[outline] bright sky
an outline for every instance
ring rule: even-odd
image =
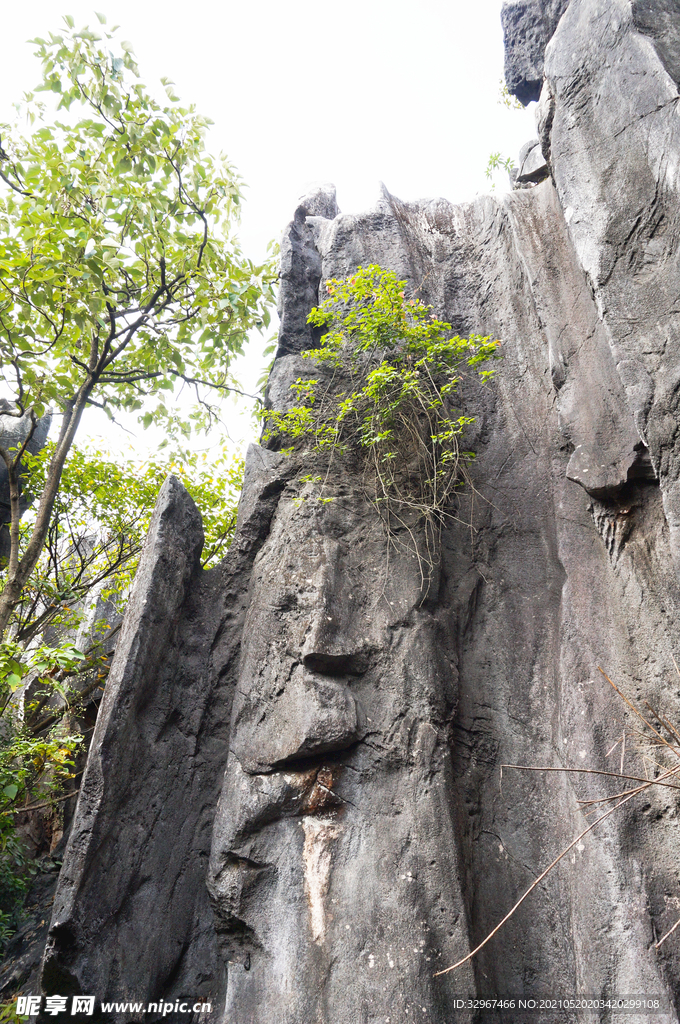
[[[341,210],[355,213],[374,205],[380,182],[401,199],[442,196],[458,203],[489,189],[484,173],[491,152],[515,157],[522,143],[535,136],[533,111],[509,110],[498,102],[503,66],[500,0],[420,0],[418,5],[400,0],[345,0],[337,5],[320,0],[224,0],[220,3],[135,0],[64,0],[63,8],[52,0],[29,0],[3,9],[3,57],[0,63],[0,121],[12,118],[11,104],[39,81],[40,68],[25,40],[60,29],[62,12],[74,15],[77,24],[98,27],[95,10],[121,26],[121,38],[132,42],[143,80],[153,86],[163,74],[175,81],[178,95],[214,121],[209,144],[214,151],[224,150],[248,184],[241,233],[244,250],[254,259],[262,258],[268,240],[279,236],[307,185],[315,181],[334,181]],[[248,427],[234,419],[232,434],[240,437]],[[101,428],[93,417],[83,426],[95,433]],[[251,384],[258,372],[246,371]],[[142,432],[141,443],[154,442]]]

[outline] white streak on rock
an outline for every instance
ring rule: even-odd
[[[328,892],[332,862],[332,842],[340,835],[340,828],[327,819],[315,817],[304,817],[301,822],[305,835],[303,854],[304,870],[304,886],[310,910],[310,923],[313,941],[323,943],[325,936],[325,912],[324,901]]]

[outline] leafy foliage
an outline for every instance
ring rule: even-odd
[[[33,709],[55,696],[67,700],[72,690],[64,680],[84,662],[84,655],[67,642],[57,648],[41,645],[28,654],[17,641],[6,640],[0,644],[0,895],[0,947],[11,934],[15,916],[33,875],[33,866],[16,831],[15,815],[22,807],[29,806],[37,799],[49,803],[67,779],[73,778],[74,758],[83,741],[82,735],[70,729],[65,721],[47,735],[34,735],[28,724]],[[27,676],[31,678],[31,695],[20,712],[13,698]]]
[[[485,172],[486,178],[493,182],[491,188],[495,190],[495,183],[493,180],[495,173],[501,170],[505,170],[509,175],[515,163],[511,157],[503,157],[500,152],[495,152],[490,155]]]
[[[243,458],[230,456],[225,448],[212,460],[193,452],[180,463],[152,459],[142,463],[117,460],[103,452],[74,445],[66,462],[43,550],[24,588],[23,598],[11,620],[13,635],[25,644],[48,626],[75,629],[83,616],[83,604],[90,595],[98,594],[102,599],[120,603],[125,597],[132,582],[158,493],[169,471],[178,476],[201,510],[206,540],[202,557],[203,568],[210,568],[224,556],[233,536],[243,471]],[[23,456],[26,475],[24,491],[28,498],[41,493],[53,454],[54,443],[48,443],[37,456]],[[21,522],[21,544],[30,537],[34,516],[30,511]]]
[[[222,453],[215,461],[185,451],[178,462],[120,460],[73,445],[84,408],[94,404],[112,416],[119,411],[137,413],[144,426],[161,425],[178,450],[194,429],[207,429],[219,413],[214,397],[238,389],[229,364],[242,351],[249,330],[268,326],[275,278],[273,259],[258,267],[243,256],[233,235],[241,198],[241,181],[226,158],[215,159],[204,151],[208,121],[180,103],[169,81],[164,80],[169,103],[162,106],[141,84],[130,44],[114,42],[114,31],[76,30],[70,17],[63,33],[35,40],[43,71],[42,82],[21,109],[33,128],[27,137],[16,126],[0,125],[0,381],[4,414],[24,416],[31,427],[22,444],[0,455],[7,468],[11,510],[11,550],[0,601],[0,789],[0,940],[6,936],[32,870],[14,821],[21,808],[52,806],[64,781],[73,777],[74,760],[83,742],[76,720],[87,696],[102,685],[108,670],[108,654],[96,639],[86,651],[76,650],[72,639],[95,597],[119,603],[127,595],[160,486],[170,470],[178,475],[202,510],[206,537],[202,564],[208,568],[224,555],[234,530],[243,463]],[[38,420],[50,408],[61,420],[58,438],[34,456],[26,449]],[[197,405],[181,413],[173,402],[178,386],[193,390]],[[40,99],[47,94],[56,102],[56,114]],[[34,503],[22,520],[23,498]]]
[[[11,1000],[0,1004],[0,1024],[21,1024],[31,1019],[26,1015],[19,1015],[17,1011],[17,998]]]
[[[219,413],[213,396],[238,389],[230,370],[231,359],[242,352],[248,330],[267,326],[275,276],[272,261],[257,267],[242,255],[232,233],[241,198],[241,182],[226,158],[214,159],[205,152],[206,119],[181,104],[168,80],[164,80],[169,103],[161,106],[140,82],[130,43],[116,44],[113,31],[75,30],[73,19],[67,16],[65,32],[34,41],[43,67],[42,82],[24,103],[34,131],[25,138],[16,127],[1,125],[0,180],[7,187],[0,197],[0,389],[12,399],[10,415],[28,415],[32,427],[22,445],[10,452],[0,448],[10,478],[11,550],[0,600],[0,637],[5,633],[41,558],[46,542],[54,551],[68,516],[58,493],[63,470],[86,406],[99,406],[112,416],[118,411],[137,412],[143,425],[158,424],[179,444],[195,429],[207,429]],[[45,465],[43,490],[35,489],[35,513],[30,534],[21,528],[20,480],[26,449],[39,418],[50,406],[61,418],[60,433]],[[106,555],[128,564],[137,545],[130,532],[112,531],[121,546]],[[184,414],[169,400],[186,385],[195,392],[197,404]],[[50,119],[40,93],[56,99],[57,113]],[[67,592],[53,567],[49,569],[58,592]],[[75,565],[82,560],[80,546],[74,542]],[[78,571],[68,584],[78,589]]]
[[[485,382],[494,374],[488,361],[496,357],[499,342],[479,335],[464,339],[454,335],[450,324],[437,319],[431,308],[415,298],[406,299],[406,282],[397,280],[395,273],[371,264],[343,280],[328,280],[328,298],[311,312],[307,322],[325,331],[318,347],[303,354],[326,371],[326,379],[298,379],[292,386],[296,403],[285,412],[269,411],[266,437],[328,455],[350,454],[363,460],[373,499],[391,534],[398,526],[411,526],[423,519],[435,526],[449,513],[455,492],[465,477],[465,467],[474,454],[460,449],[461,434],[474,420],[455,406],[455,395],[463,373],[471,369]]]
[[[510,93],[504,78],[501,78],[499,84],[499,96],[498,103],[504,106],[508,109],[515,110],[524,110],[524,106],[514,95]]]
[[[268,324],[273,268],[255,265],[242,257],[230,231],[241,199],[240,180],[229,163],[207,155],[203,146],[208,120],[182,105],[165,79],[170,105],[162,107],[140,83],[127,84],[138,72],[129,43],[121,43],[121,56],[112,57],[113,32],[75,31],[70,18],[65,33],[35,40],[44,78],[36,93],[52,92],[65,116],[49,124],[45,106],[28,95],[28,115],[37,125],[28,138],[3,124],[0,175],[9,188],[0,203],[0,347],[5,385],[40,417],[50,403],[61,408],[94,373],[98,402],[108,410],[144,408],[143,421],[178,425],[165,400],[179,378],[221,389],[234,386],[228,370],[230,357],[242,351],[248,328]]]

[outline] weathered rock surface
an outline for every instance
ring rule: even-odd
[[[275,469],[281,457],[263,451],[250,457],[246,476],[247,494],[240,506],[239,538],[222,567],[203,573],[199,561],[203,535],[199,512],[177,478],[169,477],[161,491],[127,610],[92,743],[58,887],[42,973],[44,988],[61,994],[94,993],[103,998],[150,1002],[163,994],[167,1001],[185,996],[209,1002],[219,992],[221,971],[205,881],[212,823],[228,747],[229,716],[235,683],[234,662],[238,651],[251,564],[267,526],[280,485]],[[108,1019],[129,1020],[129,1014],[112,1015]]]
[[[425,607],[416,555],[387,549],[381,523],[357,486],[343,480],[327,505],[283,493],[269,535],[255,563],[232,725],[229,763],[215,825],[209,883],[229,975],[224,1020],[357,1021],[390,1005],[396,1018],[449,1002],[455,992],[472,991],[470,972],[456,979],[433,979],[434,969],[468,952],[456,849],[447,839],[455,833],[451,753],[445,737],[457,694],[450,642],[434,609]]]
[[[203,536],[200,515],[177,479],[170,476],[160,494],[106,688],[79,797],[77,812],[58,886],[43,972],[44,983],[62,994],[117,991],[134,998],[151,998],[157,987],[187,970],[200,970],[200,961],[187,965],[186,948],[193,938],[192,952],[206,958],[201,939],[207,922],[201,919],[201,885],[194,886],[195,898],[182,899],[176,881],[201,869],[200,832],[211,782],[212,757],[200,741],[211,688],[200,669],[205,661],[205,640],[198,629],[180,652],[177,648],[177,630],[180,611],[190,620],[189,586],[198,569]],[[164,924],[144,936],[141,950],[139,922],[160,916]],[[181,822],[172,814],[173,796],[185,807]],[[196,667],[204,685],[195,682]],[[108,878],[102,890],[102,873]]]
[[[464,384],[462,402],[477,419],[469,434],[475,487],[443,535],[439,572],[426,580],[409,543],[390,548],[363,491],[361,467],[336,463],[319,504],[300,467],[271,452],[251,448],[236,540],[222,569],[203,575],[197,567],[200,528],[187,500],[170,487],[161,503],[119,649],[57,896],[43,983],[128,998],[210,994],[220,1024],[400,1024],[417,1019],[440,1024],[472,1019],[455,1001],[458,996],[649,995],[665,1000],[662,1021],[675,1022],[680,991],[680,931],[654,948],[679,916],[680,868],[677,790],[656,788],[629,802],[580,842],[473,961],[458,973],[433,976],[479,943],[552,859],[592,821],[578,801],[612,795],[623,784],[598,776],[504,770],[501,765],[589,768],[644,778],[660,751],[635,746],[633,716],[597,670],[601,667],[630,696],[680,723],[678,623],[680,554],[679,128],[675,55],[680,45],[680,12],[673,3],[575,0],[559,4],[505,4],[504,19],[518,90],[542,88],[537,130],[552,177],[531,187],[457,207],[442,199],[406,204],[385,193],[367,215],[340,215],[327,187],[302,200],[282,245],[281,343],[268,388],[269,403],[285,408],[292,380],[313,370],[299,353],[314,340],[305,319],[327,279],[371,262],[392,268],[460,332],[501,337],[503,356],[493,385]],[[163,584],[168,559],[181,586]],[[548,1009],[541,1021],[577,1019]]]
[[[571,0],[504,0],[501,17],[504,34],[505,58],[505,82],[508,89],[526,106],[529,102],[538,100],[543,80],[545,50],[556,29],[558,23]],[[667,0],[668,5],[674,0]]]
[[[542,151],[540,141],[536,139],[528,143],[520,149],[519,162],[519,167],[516,171],[515,181],[520,185],[537,184],[549,176],[549,168],[545,157]]]

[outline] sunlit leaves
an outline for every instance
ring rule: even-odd
[[[303,447],[331,458],[336,454],[350,454],[368,466],[375,487],[374,500],[396,514],[397,507],[433,521],[445,515],[473,453],[460,451],[460,436],[475,420],[453,404],[461,378],[472,369],[474,377],[486,382],[494,375],[488,361],[497,358],[499,341],[477,335],[461,339],[418,298],[406,296],[407,282],[398,280],[394,273],[372,264],[343,279],[331,279],[326,283],[327,299],[310,313],[308,322],[323,331],[318,347],[302,354],[330,372],[325,379],[298,379],[292,386],[294,400],[286,411],[267,411],[267,437],[282,446]]]
[[[205,538],[202,565],[210,569],[226,553],[234,533],[244,460],[229,455],[226,449],[209,461],[195,452],[180,463],[151,459],[145,461],[117,460],[104,452],[74,446],[66,463],[43,552],[25,587],[23,602],[16,608],[12,625],[14,634],[24,639],[32,634],[36,624],[78,628],[90,594],[99,593],[116,603],[124,601],[129,591],[158,494],[169,472],[177,475],[199,506],[203,519]],[[49,443],[38,455],[25,457],[24,494],[30,499],[41,493],[53,453],[54,443]],[[31,510],[21,522],[22,544],[30,536],[34,514]]]
[[[177,418],[170,416],[163,396],[183,376],[202,392],[202,415],[191,421],[195,427],[209,419],[206,394],[234,387],[229,358],[242,351],[249,329],[268,324],[274,276],[271,263],[258,267],[243,256],[232,234],[241,198],[241,181],[228,160],[212,158],[205,150],[206,119],[181,103],[165,79],[171,105],[159,104],[139,81],[131,43],[117,43],[100,15],[100,31],[76,30],[72,18],[65,19],[65,31],[34,41],[43,67],[43,81],[26,100],[26,111],[35,127],[28,137],[9,125],[0,126],[0,350],[4,390],[41,415],[48,405],[64,409],[87,378],[94,381],[92,398],[111,411],[143,409],[177,430]],[[58,114],[50,118],[40,93],[55,95]]]

